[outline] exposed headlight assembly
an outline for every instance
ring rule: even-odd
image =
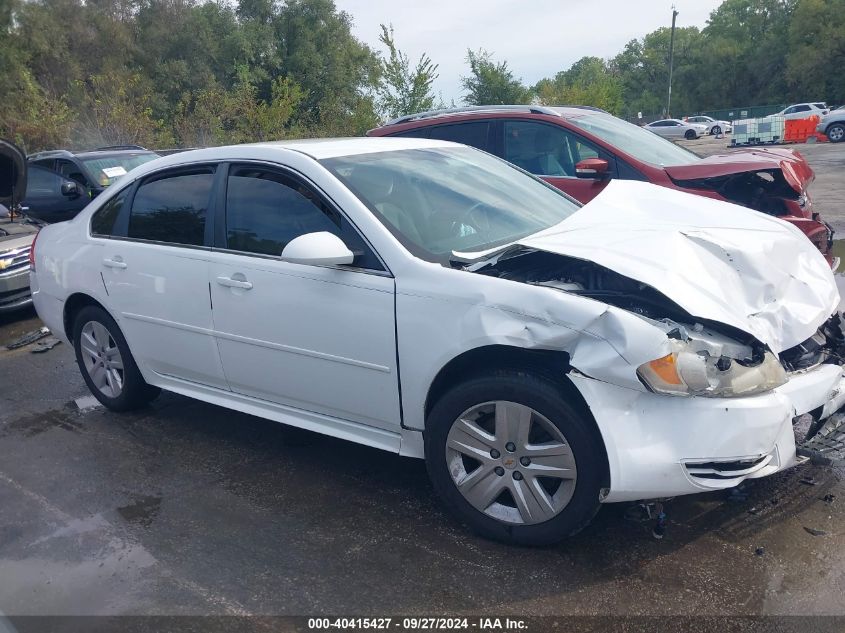
[[[729,397],[749,396],[771,390],[787,382],[787,375],[777,357],[769,351],[764,352],[762,360],[752,363],[723,356],[713,356],[706,352],[693,352],[687,343],[673,340],[673,351],[666,356],[643,364],[637,370],[638,377],[651,391],[662,394],[684,396]]]

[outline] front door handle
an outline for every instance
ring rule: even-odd
[[[102,260],[102,264],[106,267],[120,269],[127,269],[127,265],[119,256],[112,259],[107,258]]]
[[[225,287],[237,288],[247,290],[253,289],[253,284],[245,279],[239,279],[222,276],[218,276],[217,279],[217,283]]]

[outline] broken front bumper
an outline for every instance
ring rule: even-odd
[[[766,476],[806,460],[797,453],[793,419],[809,412],[821,421],[845,406],[845,370],[839,365],[823,364],[808,370],[792,374],[788,382],[775,390],[755,396],[740,398],[670,397],[616,386],[573,372],[570,377],[587,402],[600,429],[607,451],[610,470],[610,489],[602,501],[613,502],[672,496],[730,488],[747,479]]]

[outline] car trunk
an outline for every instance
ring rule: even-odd
[[[25,156],[21,150],[11,142],[0,139],[0,203],[13,212],[23,199],[26,193],[27,169]]]

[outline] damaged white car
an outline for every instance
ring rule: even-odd
[[[601,504],[725,489],[839,448],[839,429],[827,419],[845,403],[838,293],[827,261],[796,227],[752,210],[639,182],[616,181],[583,209],[555,188],[488,154],[461,145],[416,139],[371,138],[258,144],[186,152],[148,163],[124,177],[73,220],[42,229],[34,247],[33,298],[44,324],[73,344],[82,374],[93,394],[113,411],[143,406],[164,389],[236,410],[425,460],[435,488],[462,520],[487,537],[538,545],[558,540],[586,525]],[[809,412],[815,422],[798,448],[792,421]]]

